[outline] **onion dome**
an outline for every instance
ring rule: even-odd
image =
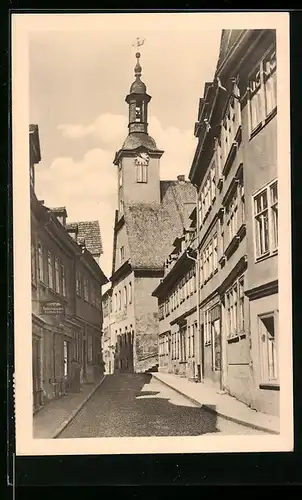
[[[134,72],[136,79],[132,84],[130,88],[130,94],[146,94],[147,90],[146,85],[142,82],[140,78],[142,73],[142,68],[140,64],[140,57],[141,55],[138,51],[136,54],[137,62],[135,67]]]

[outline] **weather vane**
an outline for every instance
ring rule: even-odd
[[[146,38],[142,39],[139,37],[137,37],[135,43],[131,46],[136,47],[137,51],[138,49],[138,48],[142,46],[144,43],[146,39],[144,39]]]

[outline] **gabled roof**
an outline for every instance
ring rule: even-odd
[[[99,255],[103,253],[102,243],[101,238],[99,222],[97,221],[80,221],[78,222],[74,222],[66,225],[67,230],[74,228],[76,223],[78,228],[77,239],[81,241],[85,240],[85,245],[88,251],[93,255]]]
[[[125,204],[124,215],[129,244],[131,265],[134,268],[162,269],[166,258],[170,254],[173,249],[173,243],[176,237],[180,235],[190,222],[189,216],[192,211],[195,202],[196,192],[194,187],[191,183],[187,181],[183,183],[178,181],[165,181],[162,186],[165,190],[161,204],[156,203],[152,204],[140,203],[128,205]]]

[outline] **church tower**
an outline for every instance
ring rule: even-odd
[[[125,204],[129,205],[138,204],[160,204],[160,161],[163,151],[158,149],[154,140],[148,133],[148,105],[151,99],[151,95],[148,95],[146,86],[141,79],[142,69],[140,62],[141,53],[137,52],[136,55],[137,62],[134,70],[135,80],[130,87],[130,91],[125,100],[129,106],[128,134],[121,149],[117,152],[114,159],[114,163],[118,168],[118,220],[124,215],[124,208]]]

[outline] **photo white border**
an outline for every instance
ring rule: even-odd
[[[12,52],[12,95],[13,201],[14,297],[16,449],[16,455],[54,455],[183,453],[250,452],[293,451],[292,342],[291,240],[287,235],[291,235],[290,142],[290,96],[289,13],[282,12],[188,13],[139,13],[53,14],[11,14],[12,30],[11,42]],[[33,423],[32,406],[32,369],[31,365],[32,349],[30,246],[30,209],[28,160],[29,154],[28,130],[29,124],[29,50],[28,46],[29,32],[33,30],[87,30],[100,29],[99,16],[114,17],[115,29],[128,29],[123,16],[131,16],[135,24],[143,19],[141,26],[146,22],[155,29],[161,21],[172,27],[176,16],[191,17],[192,26],[204,22],[206,29],[276,29],[277,37],[278,81],[278,139],[279,219],[279,288],[280,376],[281,385],[280,398],[280,435],[215,436],[211,435],[188,437],[105,438],[53,439],[33,439],[32,434]],[[193,60],[193,50],[203,50],[199,47],[192,47],[190,51]],[[107,23],[108,29],[113,25]]]

